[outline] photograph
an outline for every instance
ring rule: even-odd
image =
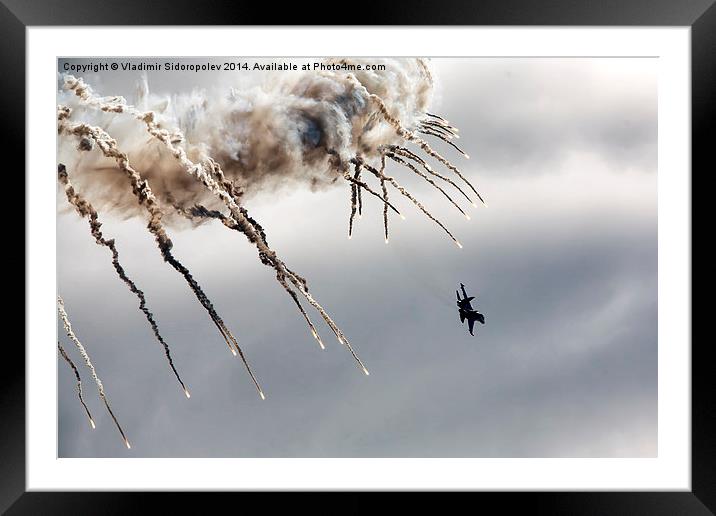
[[[658,458],[659,285],[658,210],[659,59],[655,57],[238,57],[56,57],[57,458]]]

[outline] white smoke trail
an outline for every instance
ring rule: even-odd
[[[58,306],[58,312],[68,337],[73,341],[88,368],[93,379],[97,387],[99,395],[105,405],[119,432],[127,448],[132,448],[123,430],[113,412],[111,408],[105,392],[103,384],[98,375],[85,348],[76,336],[73,330],[65,309],[63,300],[58,294],[57,298]]]
[[[428,163],[419,156],[408,149],[404,147],[392,145],[385,148],[395,153],[416,162],[429,174],[442,180],[452,186],[461,193],[469,203],[475,207],[477,207],[473,200],[469,197],[465,191],[451,179],[433,170]]]
[[[433,136],[443,141],[455,149],[468,159],[469,157],[462,149],[450,140],[452,137],[430,129],[420,129],[417,131],[427,135]]]
[[[457,167],[435,150],[424,140],[418,137],[411,131],[405,128],[398,118],[392,115],[381,98],[372,94],[369,97],[371,101],[375,103],[386,121],[393,126],[400,137],[406,140],[414,142],[422,148],[425,152],[439,161],[452,171],[470,187],[483,204],[484,202],[483,198],[474,186],[467,179]],[[463,153],[464,157],[469,159],[468,155]]]
[[[446,191],[426,175],[420,171],[413,165],[388,151],[385,155],[394,161],[404,166],[412,171],[417,175],[421,177],[443,194],[458,211],[469,220],[471,219],[465,212],[453,199]]]
[[[95,430],[96,426],[89,410],[83,398],[82,383],[80,374],[76,366],[62,346],[58,340],[57,346],[61,355],[73,372],[76,379],[76,388],[79,400],[88,418],[91,428]]]
[[[364,163],[364,167],[378,178],[382,183],[387,181],[404,196],[407,198],[420,210],[429,218],[444,230],[444,231],[453,241],[459,248],[463,248],[461,244],[442,222],[441,222],[426,209],[424,205],[417,200],[414,196],[401,185],[391,176],[385,175],[382,171],[378,170],[371,166]],[[386,231],[386,244],[387,242],[387,229]]]

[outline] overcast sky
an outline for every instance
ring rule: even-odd
[[[351,240],[346,239],[350,192],[345,183],[315,194],[306,190],[258,195],[248,200],[248,209],[266,228],[272,246],[292,268],[308,278],[313,293],[338,322],[372,373],[366,378],[324,325],[318,326],[328,349],[322,353],[290,300],[244,238],[218,224],[170,231],[176,256],[189,267],[239,341],[261,381],[268,400],[260,401],[239,360],[234,358],[181,277],[163,262],[144,221],[103,215],[105,236],[115,238],[126,270],[144,292],[193,397],[185,399],[132,295],[114,273],[107,250],[95,244],[84,221],[68,209],[58,187],[58,287],[78,336],[89,352],[133,447],[126,451],[82,366],[86,398],[98,427],[91,431],[76,397],[72,373],[58,356],[59,454],[63,457],[615,457],[655,456],[657,448],[657,87],[655,59],[438,59],[433,62],[439,83],[434,109],[460,128],[461,144],[472,157],[462,168],[484,193],[490,208],[472,209],[469,223],[435,191],[399,170],[390,169],[450,227],[465,247],[460,250],[412,206],[395,197],[407,220],[392,219],[390,245],[382,240],[382,208],[369,197]],[[488,322],[471,337],[459,321],[453,292],[462,281]],[[149,73],[150,90],[172,94],[211,82],[209,75]],[[132,97],[137,74],[105,72],[85,75],[101,94]],[[80,367],[81,359],[58,324],[60,339]],[[462,163],[460,156],[438,141],[435,146]]]

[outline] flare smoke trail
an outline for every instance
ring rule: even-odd
[[[371,166],[364,163],[364,167],[378,178],[382,184],[387,181],[404,196],[408,199],[429,218],[444,230],[444,231],[453,241],[459,248],[463,248],[460,243],[449,230],[420,203],[414,196],[403,187],[391,176],[385,175],[382,171],[378,170]]]
[[[358,214],[359,218],[362,218],[362,192],[361,188],[357,188],[356,192],[357,194],[358,210]],[[361,167],[357,166],[355,172],[354,179],[359,180],[361,175]]]
[[[383,202],[385,209],[389,208],[397,214],[401,215],[401,212],[392,204],[388,201],[386,197],[379,194],[373,190],[364,182],[354,178],[345,171],[344,176],[347,181],[354,184],[358,187],[366,191],[372,195],[379,199]],[[354,163],[361,163],[358,159]]]
[[[259,249],[259,258],[263,264],[272,267],[276,270],[276,278],[279,283],[289,295],[296,305],[299,311],[304,318],[313,336],[323,350],[325,346],[315,327],[302,305],[294,290],[290,287],[286,280],[286,273],[290,274],[293,280],[301,284],[304,290],[308,290],[307,281],[283,264],[284,273],[265,252]],[[247,210],[239,204],[243,192],[234,182],[227,179],[219,165],[212,160],[208,159],[213,174],[219,184],[228,194],[238,207],[240,212],[246,220],[251,225],[265,245],[269,247],[265,231],[261,225],[249,215]],[[216,210],[208,210],[202,206],[196,204],[193,210],[185,210],[175,204],[177,208],[183,215],[191,217],[202,216],[220,219],[225,226],[240,232],[246,234],[245,228],[238,222]]]
[[[243,231],[234,220],[217,210],[211,210],[201,205],[195,205],[189,208],[183,207],[177,204],[173,204],[177,212],[190,220],[195,221],[205,219],[216,219],[222,222],[228,228],[241,232]],[[326,349],[314,325],[308,315],[305,311],[298,297],[285,280],[285,276],[277,275],[277,279],[282,286],[292,299],[305,320],[314,337],[318,342],[321,349]]]
[[[458,211],[470,221],[470,217],[465,212],[452,198],[446,191],[426,175],[418,170],[415,166],[392,153],[388,152],[385,155],[394,161],[408,168],[416,174],[426,180],[430,184],[444,195],[448,199],[451,204],[453,204]],[[381,168],[384,168],[383,163]]]
[[[429,130],[436,131],[442,134],[450,139],[454,138],[458,139],[460,138],[456,131],[457,129],[444,124],[429,120],[425,120],[420,123],[420,126],[424,129]]]
[[[455,149],[462,154],[467,158],[468,156],[462,149],[450,140],[454,136],[450,135],[446,135],[434,130],[430,129],[423,129],[418,131],[421,133],[436,137],[440,139]]]
[[[95,382],[98,390],[99,395],[119,432],[122,437],[127,448],[132,448],[124,432],[111,408],[105,392],[103,384],[98,376],[94,367],[86,350],[73,331],[72,327],[65,309],[63,299],[58,295],[57,299],[58,305],[58,311],[67,335],[73,342],[76,346],[90,371],[91,375]]]
[[[481,195],[477,190],[465,177],[460,170],[447,159],[435,150],[424,140],[418,137],[411,131],[405,128],[398,119],[391,115],[382,99],[374,94],[370,94],[370,99],[375,102],[384,119],[394,128],[399,136],[404,139],[415,143],[421,147],[426,153],[436,159],[452,171],[471,188],[484,205],[484,201]],[[464,152],[460,151],[465,158],[469,159],[469,155],[465,154]]]
[[[236,351],[241,358],[260,396],[266,398],[246,358],[235,339],[216,312],[212,304],[188,269],[175,258],[171,252],[173,244],[166,232],[162,223],[162,212],[159,208],[157,200],[148,184],[130,164],[127,156],[118,149],[116,141],[100,128],[81,123],[70,123],[66,120],[72,112],[62,105],[58,111],[59,131],[94,141],[106,157],[114,159],[119,167],[130,179],[134,193],[140,203],[146,208],[150,215],[150,220],[147,227],[154,236],[163,257],[168,263],[184,277],[197,298],[207,311],[217,327],[224,337],[229,348]]]
[[[351,191],[351,212],[349,220],[349,240],[352,236],[352,232],[356,210],[361,218],[362,214],[362,206],[361,187],[353,181],[350,185]],[[361,173],[361,165],[357,162],[355,165],[355,170],[353,178],[354,181],[359,181]],[[387,197],[384,206],[386,210],[388,206],[387,201]]]
[[[385,199],[388,200],[388,193],[384,177],[383,176],[383,172],[385,168],[385,155],[381,155],[381,168],[380,172],[381,174],[380,181],[380,185]],[[388,244],[389,240],[388,218],[387,205],[384,205],[383,215],[385,243]]]
[[[350,184],[351,200],[351,211],[349,219],[349,225],[348,238],[351,239],[352,237],[354,219],[356,214],[357,208],[357,188],[355,184]]]
[[[77,382],[76,387],[79,400],[85,411],[92,429],[96,429],[96,426],[89,410],[83,398],[82,385],[81,377],[77,368],[66,352],[58,340],[58,349],[61,355],[67,363],[74,373]]]
[[[467,195],[464,190],[451,179],[436,172],[420,157],[405,147],[395,146],[389,146],[387,149],[399,155],[407,158],[421,165],[425,169],[427,173],[442,180],[452,186],[461,193],[469,203],[475,207],[477,206],[472,199]]]
[[[80,216],[88,219],[90,230],[97,244],[108,248],[112,254],[112,263],[119,278],[129,287],[130,291],[136,295],[140,302],[139,307],[147,319],[158,342],[163,346],[166,358],[172,371],[182,388],[187,398],[191,397],[174,364],[169,347],[163,338],[152,313],[147,306],[145,295],[127,275],[119,260],[119,254],[114,239],[106,239],[101,229],[102,224],[99,220],[99,215],[92,205],[77,192],[70,181],[68,173],[64,164],[58,164],[58,180],[64,187],[68,202],[73,205]],[[86,148],[90,146],[89,140],[82,140],[80,146]]]

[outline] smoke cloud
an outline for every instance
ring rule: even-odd
[[[330,162],[331,153],[346,161],[357,155],[377,163],[382,145],[399,143],[402,139],[375,107],[378,98],[389,114],[407,127],[416,127],[432,97],[433,83],[426,62],[413,59],[370,59],[370,63],[385,65],[384,71],[357,71],[289,73],[267,73],[264,81],[248,89],[221,91],[196,91],[190,95],[158,96],[149,93],[146,85],[137,93],[136,105],[139,110],[153,112],[157,126],[168,131],[173,143],[182,147],[191,161],[198,162],[210,156],[220,164],[227,178],[240,183],[243,194],[251,195],[261,189],[298,185],[320,188],[333,184],[340,176]],[[188,176],[159,142],[147,140],[146,130],[126,117],[117,117],[125,100],[120,97],[96,97],[115,108],[98,112],[80,99],[79,94],[94,95],[89,86],[71,76],[64,76],[65,88],[60,92],[59,103],[70,107],[77,117],[89,123],[107,128],[134,165],[150,183],[156,196],[162,201],[171,195],[181,204],[212,204],[202,187]],[[60,139],[60,158],[74,173],[79,187],[94,185],[95,204],[137,214],[137,207],[121,176],[111,162],[96,153],[77,157],[75,142]],[[366,65],[366,59],[328,60],[351,65]],[[94,178],[103,175],[101,187]]]

